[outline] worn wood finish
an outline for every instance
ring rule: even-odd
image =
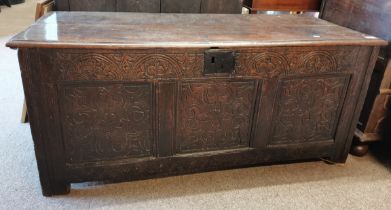
[[[378,58],[368,93],[360,119],[356,135],[358,142],[355,144],[357,148],[353,148],[353,154],[362,155],[366,154],[368,142],[384,139],[391,136],[388,131],[391,125],[388,112],[391,112],[389,108],[389,94],[385,93],[380,93],[380,89],[387,90],[391,89],[391,44],[382,49]],[[342,1],[332,0],[325,0],[320,17],[334,23],[382,38],[391,41],[391,33],[389,29],[391,25],[391,4],[389,0],[346,0]]]
[[[325,0],[324,5],[322,9],[321,18],[328,20],[334,23],[366,33],[372,35],[382,38],[386,40],[391,40],[391,34],[388,29],[391,24],[391,13],[389,12],[391,9],[391,5],[389,0],[346,0],[342,1],[334,0]],[[391,52],[391,46],[387,46],[388,54],[389,56]]]
[[[143,1],[137,0],[117,0],[116,3],[116,11],[121,12],[142,12],[155,13],[159,13],[161,8],[161,5],[160,0],[141,0]]]
[[[240,14],[242,11],[242,0],[202,0],[201,11],[201,13],[214,13],[221,14],[219,13],[228,14]]]
[[[258,11],[319,11],[322,1],[323,0],[244,0],[244,6],[248,8],[249,8],[251,13],[255,13]]]
[[[193,0],[189,1],[179,0],[161,0],[161,12],[164,13],[200,13],[201,3],[203,1],[199,0]]]
[[[18,48],[27,103],[31,114],[30,118],[41,182],[44,195],[54,195],[69,192],[69,183],[101,180],[114,181],[123,181],[249,166],[279,161],[294,161],[318,158],[327,158],[335,162],[344,162],[364,98],[379,46],[384,45],[384,41],[376,39],[367,39],[361,34],[317,19],[287,16],[273,17],[268,16],[149,14],[101,13],[65,13],[57,12],[46,16],[27,30],[16,36],[7,43],[8,47]],[[235,61],[231,71],[205,74],[205,52],[211,53],[210,48],[231,52]],[[293,24],[302,29],[288,32]],[[260,27],[245,27],[247,25],[259,24]]]
[[[130,13],[70,12],[55,12],[47,15],[43,20],[36,23],[26,31],[15,36],[12,42],[7,44],[11,47],[25,47],[66,48],[78,46],[83,42],[83,48],[98,48],[113,49],[133,47],[137,48],[176,47],[188,48],[207,47],[227,47],[238,46],[243,47],[303,45],[312,46],[314,42],[323,46],[348,45],[367,45],[367,43],[376,43],[380,45],[386,42],[366,37],[362,34],[319,19],[302,17],[291,17],[287,15],[276,17],[264,15],[254,16],[223,14],[146,14]],[[294,24],[296,30],[291,29]],[[76,40],[75,34],[79,34]],[[84,26],[88,25],[88,29]]]
[[[69,1],[70,0],[53,0],[55,3],[55,7],[56,11],[68,11],[70,10]]]
[[[70,11],[116,11],[116,1],[114,0],[67,0],[69,1]]]
[[[131,12],[174,13],[233,13],[240,14],[242,7],[242,0],[140,0],[71,0],[56,0],[57,11],[108,11]]]

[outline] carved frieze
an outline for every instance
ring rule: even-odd
[[[101,54],[78,52],[73,52],[69,53],[57,53],[56,55],[59,68],[61,75],[61,80],[121,80],[144,79],[164,79],[171,78],[194,77],[200,77],[202,73],[203,63],[203,54],[190,54],[186,53],[182,54],[149,54],[125,52],[111,53],[101,53]]]
[[[203,72],[204,55],[202,50],[195,52],[165,52],[153,53],[126,51],[109,51],[105,53],[96,53],[93,51],[75,51],[65,50],[54,53],[55,59],[42,59],[52,61],[51,67],[54,71],[59,70],[60,74],[52,76],[57,80],[130,80],[137,79],[141,80],[156,79],[166,79],[199,78],[204,77]],[[360,48],[356,47],[348,48],[341,50],[337,48],[328,48],[326,47],[315,50],[311,48],[302,47],[298,48],[279,47],[277,48],[261,48],[254,50],[236,49],[236,64],[234,76],[256,77],[267,78],[277,78],[285,75],[308,74],[342,72],[350,72],[354,67],[356,58]],[[45,56],[52,56],[49,51]]]
[[[354,67],[354,62],[351,62],[356,59],[359,48],[355,47],[350,50],[340,51],[333,48],[327,48],[315,50],[310,48],[306,48],[285,48],[248,50],[244,50],[238,53],[236,60],[236,76],[252,76],[264,78],[277,78],[281,76],[307,74],[335,73],[338,72],[350,72]]]
[[[289,73],[297,73],[297,70],[301,73],[318,73],[337,72],[341,70],[342,69],[338,69],[337,58],[331,54],[333,52],[321,51],[312,51],[299,56],[299,60],[298,64],[297,69],[296,71]]]
[[[252,75],[253,76],[259,76],[263,77],[272,78],[279,76],[281,74],[286,74],[289,70],[289,63],[285,55],[280,53],[272,52],[262,52],[258,53],[241,53],[238,57],[239,64],[243,64],[238,67],[238,74],[245,74],[248,76]]]

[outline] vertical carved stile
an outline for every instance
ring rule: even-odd
[[[354,108],[351,112],[350,119],[350,123],[347,124],[346,128],[347,132],[345,141],[338,141],[336,147],[337,149],[332,152],[334,152],[333,159],[337,161],[340,160],[346,160],[349,151],[351,146],[354,132],[355,128],[356,129],[362,107],[363,107],[366,95],[370,82],[371,78],[377,59],[379,53],[380,47],[360,47],[360,53],[356,60],[357,68],[363,72],[362,74],[356,74],[357,79],[357,83],[362,85],[357,86],[358,90],[355,91],[356,96],[356,100],[351,104],[354,104]],[[365,62],[359,58],[361,57],[365,58]],[[339,121],[345,120],[344,118]],[[350,104],[346,106],[352,106]]]
[[[257,147],[259,143],[257,142],[260,141],[256,138],[257,136],[257,131],[258,123],[262,122],[260,121],[262,120],[258,120],[258,116],[262,108],[260,106],[262,94],[263,81],[261,80],[257,80],[255,84],[256,84],[254,94],[254,109],[252,119],[251,129],[250,136],[251,134],[250,139],[249,146],[255,148]]]
[[[39,51],[34,49],[23,49],[18,51],[18,55],[20,62],[23,83],[30,122],[38,168],[42,189],[42,193],[45,195],[50,195],[56,193],[65,193],[69,192],[69,184],[61,181],[59,176],[55,173],[55,169],[58,160],[57,157],[53,156],[51,147],[54,142],[50,142],[47,133],[48,128],[47,127],[48,123],[46,121],[48,115],[45,111],[44,105],[46,101],[43,94],[42,81],[42,76],[39,71],[39,66],[40,62],[39,57]],[[58,168],[58,172],[63,169],[62,166]],[[62,140],[60,138],[56,140]]]
[[[176,91],[177,87],[175,82],[159,82],[157,85],[157,103],[156,105],[158,118],[157,116],[158,130],[157,129],[158,136],[157,140],[158,156],[161,157],[172,156],[174,153],[175,134],[176,128],[175,130],[176,124],[176,111],[177,109],[176,104],[176,100],[177,96]]]

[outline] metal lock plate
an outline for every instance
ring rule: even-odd
[[[204,59],[204,74],[231,74],[234,72],[235,60],[235,56],[234,52],[230,51],[215,49],[211,49],[206,51],[205,50]]]

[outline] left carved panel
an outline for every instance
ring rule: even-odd
[[[66,153],[66,159],[68,163],[92,162],[94,161],[120,159],[134,157],[139,157],[152,156],[153,152],[152,103],[152,85],[145,83],[115,84],[99,83],[91,84],[65,84],[60,86],[61,96],[61,111],[63,122],[63,130],[64,142]]]

